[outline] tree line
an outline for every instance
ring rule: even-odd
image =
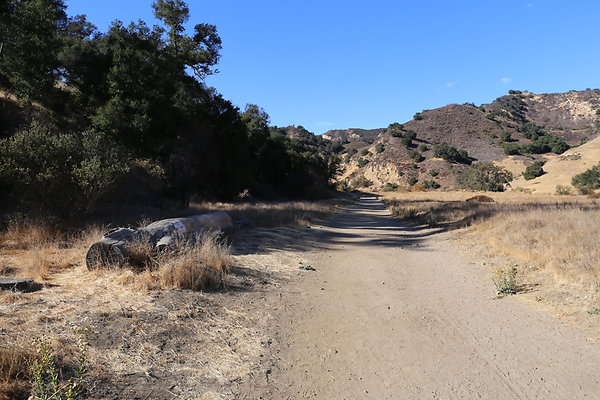
[[[205,77],[215,72],[222,44],[215,25],[197,23],[189,35],[184,27],[190,18],[188,5],[182,0],[155,0],[151,6],[161,26],[150,26],[144,21],[126,24],[118,20],[113,22],[107,32],[101,32],[83,15],[67,16],[64,0],[8,0],[0,3],[0,87],[5,94],[0,103],[0,190],[6,194],[0,201],[3,208],[41,209],[61,215],[88,211],[120,182],[132,167],[132,160],[142,160],[161,170],[165,194],[186,206],[193,196],[212,199],[230,199],[244,191],[267,197],[317,197],[324,193],[337,169],[337,156],[306,140],[292,139],[270,126],[267,112],[254,104],[241,110],[205,83]]]

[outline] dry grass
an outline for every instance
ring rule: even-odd
[[[315,202],[297,201],[291,202],[264,202],[242,203],[202,203],[192,204],[190,208],[190,214],[198,214],[209,211],[226,211],[231,215],[234,220],[245,219],[251,220],[256,226],[263,227],[286,226],[305,226],[324,218],[331,214],[335,207],[336,201],[319,201]]]
[[[474,229],[489,246],[523,262],[551,272],[558,281],[575,282],[583,282],[594,287],[600,287],[600,208],[558,208],[553,210],[543,209],[532,209],[520,212],[504,211],[477,225]]]
[[[230,268],[231,262],[229,247],[216,232],[206,232],[197,239],[189,241],[178,247],[177,251],[171,254],[161,256],[158,260],[158,268],[155,275],[147,274],[152,281],[156,281],[163,287],[196,290],[204,290],[225,287],[225,277]]]
[[[28,347],[4,343],[2,348],[0,348],[0,400],[11,400],[26,397],[29,387],[31,372],[31,364],[34,357],[34,351]]]

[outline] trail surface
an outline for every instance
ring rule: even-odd
[[[452,247],[448,232],[441,234],[402,223],[392,218],[379,200],[373,197],[363,197],[359,204],[345,207],[315,235],[321,248],[313,254],[311,265],[318,270],[302,272],[302,278],[291,282],[279,293],[268,333],[270,346],[263,363],[264,370],[250,383],[240,388],[239,398],[291,399],[600,399],[600,346],[586,341],[579,332],[547,313],[536,310],[513,297],[495,299],[490,272]]]

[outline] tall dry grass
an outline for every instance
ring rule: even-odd
[[[579,208],[533,209],[519,212],[504,211],[476,225],[474,229],[484,242],[496,250],[528,264],[552,272],[558,281],[581,282],[600,287],[600,209]]]
[[[195,290],[205,290],[225,287],[225,277],[231,266],[230,248],[217,232],[205,232],[195,240],[188,241],[177,249],[173,254],[166,255],[159,257],[157,274],[158,280],[162,286],[167,287]]]
[[[26,398],[30,386],[31,370],[31,364],[35,355],[33,349],[6,343],[0,349],[0,400],[12,400]]]

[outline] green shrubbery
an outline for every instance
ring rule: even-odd
[[[369,160],[362,158],[361,157],[358,161],[358,164],[359,168],[362,168],[366,166],[369,162]]]
[[[424,188],[428,190],[433,189],[437,189],[441,187],[441,185],[437,182],[434,180],[425,180],[421,183],[423,183]]]
[[[460,150],[446,143],[440,143],[434,145],[434,156],[439,157],[447,161],[465,164],[471,164],[471,159],[470,159],[466,150]]]
[[[546,173],[543,169],[543,165],[546,164],[542,161],[536,161],[531,165],[527,167],[523,174],[525,180],[531,180],[544,174]]]
[[[588,193],[596,189],[600,188],[600,164],[593,167],[580,174],[576,175],[572,178],[572,184],[575,188],[579,189],[580,192],[584,192]]]
[[[127,156],[124,150],[102,133],[93,129],[80,133],[59,133],[38,122],[34,121],[31,125],[8,138],[0,140],[0,179],[11,187],[14,193],[18,193],[20,200],[30,206],[34,204],[43,204],[47,209],[60,215],[73,214],[89,209],[105,193],[128,171]]]
[[[504,191],[504,185],[510,182],[513,178],[512,173],[502,168],[495,165],[491,162],[480,162],[464,170],[457,175],[457,183],[463,188],[472,190],[493,191],[497,192]]]

